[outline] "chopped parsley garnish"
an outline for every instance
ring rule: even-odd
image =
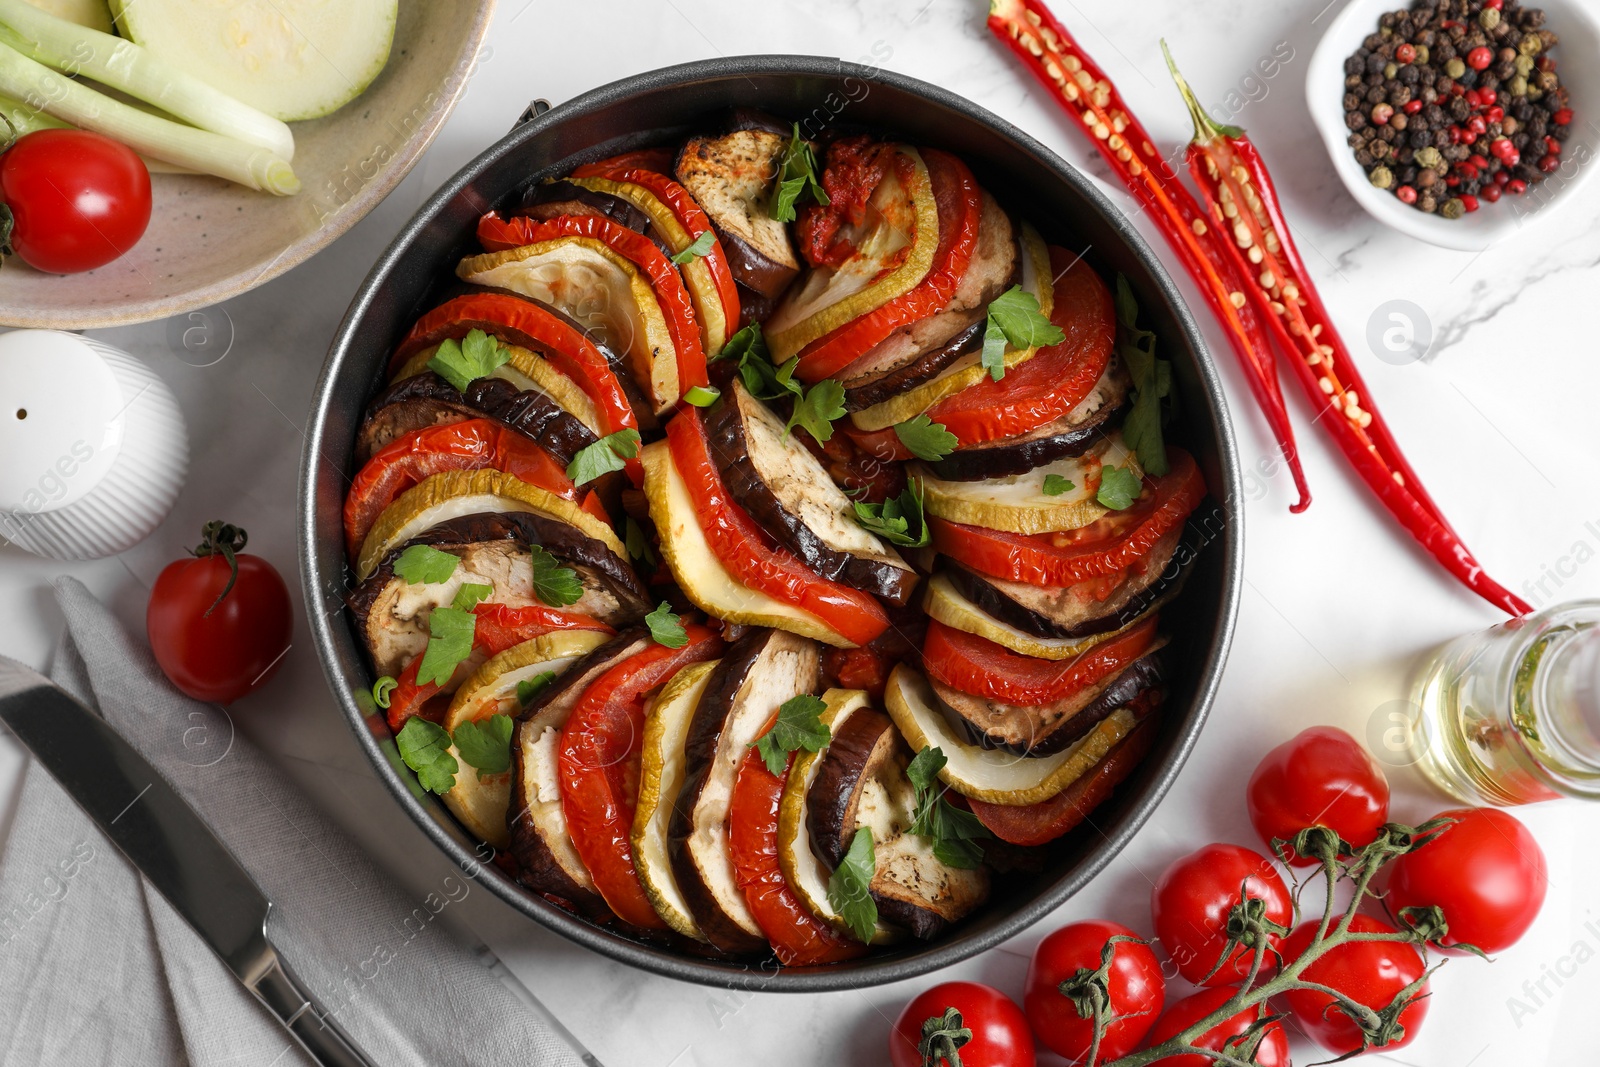
[[[427,545],[412,545],[404,550],[396,560],[393,569],[395,574],[410,584],[433,584],[446,581],[454,572],[460,562],[460,557]]]
[[[440,343],[426,366],[447,380],[458,391],[464,392],[473,381],[491,375],[495,369],[511,360],[509,348],[480,329],[471,329],[462,340],[446,339]]]
[[[922,484],[915,479],[908,479],[907,485],[897,497],[887,499],[881,504],[854,502],[853,507],[856,520],[864,529],[899,547],[919,548],[930,544],[931,533],[925,521],[922,497]]]
[[[641,526],[631,515],[625,519],[625,548],[630,558],[652,568],[658,564],[657,556]]]
[[[958,440],[943,424],[936,423],[925,413],[893,426],[897,438],[918,458],[932,462],[943,458],[956,448]]]
[[[661,601],[656,609],[647,614],[645,620],[654,641],[666,647],[675,649],[684,647],[688,642],[688,636],[679,616],[671,611],[670,604],[666,601]]]
[[[915,815],[908,832],[929,840],[936,859],[949,866],[962,869],[974,869],[982,863],[983,851],[977,841],[992,836],[973,813],[950,804],[937,776],[947,761],[941,749],[924,747],[908,765],[906,773],[916,792]]]
[[[457,593],[452,603],[452,607],[465,611],[470,611],[479,603],[494,593],[493,585],[474,583],[463,583],[458,589]]]
[[[1015,350],[1058,344],[1065,339],[1065,333],[1042,314],[1038,299],[1019,285],[1013,287],[989,304],[981,359],[982,365],[996,382],[1005,375],[1004,357],[1008,346]]]
[[[525,679],[517,682],[516,693],[519,705],[525,707],[555,680],[556,675],[554,671],[544,671],[530,679]]]
[[[480,779],[490,775],[505,773],[510,767],[510,741],[513,724],[511,718],[503,714],[494,714],[480,721],[463,721],[453,732],[453,741],[462,760],[477,770]]]
[[[1102,468],[1100,485],[1097,494],[1097,500],[1103,506],[1112,510],[1123,510],[1131,506],[1140,495],[1142,484],[1140,477],[1132,471],[1124,467],[1107,466]]]
[[[1043,483],[1043,494],[1049,496],[1058,496],[1076,489],[1075,483],[1061,475],[1053,474],[1046,474]]]
[[[626,428],[605,436],[578,451],[568,466],[566,473],[575,485],[582,485],[610,473],[622,470],[626,460],[635,458],[638,454],[640,439],[639,430],[632,428]]]
[[[873,836],[870,827],[861,827],[856,832],[844,857],[829,877],[827,893],[828,902],[859,940],[869,944],[876,930],[878,918],[877,906],[870,894],[870,887],[875,871],[875,861]]]
[[[423,788],[438,794],[446,793],[454,786],[459,764],[449,750],[452,738],[440,725],[420,716],[414,716],[408,719],[396,737],[397,747],[404,762],[416,773]]]
[[[769,212],[772,218],[781,222],[793,222],[796,217],[796,206],[803,196],[809,195],[817,204],[828,205],[830,200],[818,177],[819,167],[814,151],[808,141],[801,137],[798,123],[794,123],[791,141],[781,159],[777,188]]]
[[[1154,355],[1156,337],[1153,332],[1137,328],[1138,304],[1125,277],[1118,274],[1115,303],[1118,322],[1117,355],[1129,371],[1135,394],[1122,428],[1123,441],[1136,453],[1143,469],[1151,475],[1158,477],[1167,473],[1168,467],[1162,432],[1164,401],[1172,397],[1171,364]]]
[[[678,265],[683,265],[709,254],[716,241],[714,231],[708,230],[698,236],[692,244],[670,257],[673,264]]]
[[[444,684],[449,680],[458,665],[471,654],[477,617],[473,612],[453,607],[438,607],[431,612],[429,620],[430,637],[418,671],[417,681],[419,685]]]
[[[532,584],[535,595],[543,603],[552,607],[564,607],[575,603],[583,597],[584,589],[575,569],[561,566],[555,556],[541,546],[532,544],[529,548],[532,568]]]
[[[827,706],[821,698],[808,694],[800,694],[780,705],[778,716],[772,727],[754,743],[769,771],[775,775],[783,775],[790,753],[803,749],[812,752],[818,751],[829,741],[830,729],[820,721],[820,714]]]

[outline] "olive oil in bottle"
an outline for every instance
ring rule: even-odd
[[[1413,698],[1421,714],[1409,736],[1418,765],[1445,791],[1468,803],[1509,806],[1566,796],[1600,801],[1600,599],[1560,605],[1454,641],[1435,658],[1418,683]]]

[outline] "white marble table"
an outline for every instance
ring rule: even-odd
[[[1254,96],[1239,113],[1272,163],[1312,271],[1354,343],[1379,304],[1400,297],[1424,309],[1436,338],[1425,361],[1398,367],[1359,355],[1373,391],[1436,496],[1489,570],[1536,604],[1600,594],[1600,439],[1593,412],[1600,379],[1591,315],[1600,274],[1600,202],[1576,206],[1563,220],[1480,257],[1431,249],[1381,229],[1359,211],[1335,179],[1306,115],[1303,68],[1327,14],[1321,0],[1104,3],[1058,0],[1055,10],[1105,66],[1158,137],[1176,145],[1188,124],[1159,57],[1158,36],[1171,40],[1201,97]],[[150,581],[214,517],[248,527],[251,546],[294,580],[293,500],[309,394],[332,331],[372,260],[434,187],[507,129],[533,96],[555,101],[650,67],[721,55],[789,51],[870,60],[972,97],[1100,178],[1106,174],[1076,134],[987,35],[982,0],[665,0],[504,0],[471,89],[422,164],[373,215],[307,265],[212,312],[213,327],[233,335],[226,357],[208,366],[178,341],[189,322],[122,329],[104,335],[146,359],[177,391],[194,436],[194,469],[174,514],[153,538],[118,558],[64,568],[0,547],[0,651],[43,666],[61,628],[48,583],[58,573],[77,575],[139,629]],[[1288,479],[1251,475],[1246,580],[1238,637],[1213,718],[1175,789],[1133,844],[1055,919],[1102,916],[1145,927],[1149,881],[1176,854],[1215,838],[1251,844],[1241,782],[1264,750],[1310,723],[1338,723],[1362,737],[1428,650],[1454,635],[1497,622],[1495,612],[1445,578],[1393,528],[1320,436],[1302,428],[1302,449],[1317,502],[1305,516],[1290,516]],[[478,890],[457,912],[608,1067],[881,1063],[887,1023],[924,980],[876,990],[801,997],[729,994],[636,973],[561,941]],[[1455,960],[1437,978],[1430,1016],[1417,1042],[1383,1061],[1417,1065],[1590,1062],[1600,1031],[1600,963],[1571,964],[1600,950],[1599,859],[1591,855],[1600,813],[1568,802],[1522,811],[1550,858],[1550,898],[1531,935],[1492,965]],[[386,796],[336,714],[303,627],[281,673],[232,716],[421,895],[448,866]],[[1048,924],[949,972],[1019,993],[1029,951]],[[1238,374],[1222,360],[1247,466],[1275,454]],[[1394,769],[1396,817],[1417,820],[1446,805],[1413,771]],[[10,809],[23,756],[10,738],[0,738],[0,812]],[[1258,56],[1293,54],[1267,83],[1245,82]],[[1321,1058],[1297,1042],[1300,1062]]]

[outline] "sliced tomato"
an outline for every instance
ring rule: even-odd
[[[664,315],[676,354],[680,392],[709,384],[706,358],[692,299],[676,267],[654,243],[639,232],[597,215],[563,216],[543,221],[524,216],[502,219],[493,211],[481,217],[476,234],[487,251],[498,251],[568,237],[585,237],[598,240],[635,265],[648,279]]]
[[[477,617],[474,629],[474,655],[464,662],[472,669],[489,657],[544,634],[571,629],[594,630],[609,634],[615,633],[614,628],[589,616],[536,605],[517,607],[483,601],[472,609]],[[387,717],[391,728],[397,732],[408,718],[419,715],[434,721],[441,720],[446,705],[432,702],[445,688],[437,683],[419,684],[417,680],[423,655],[418,655],[403,669],[391,694]],[[457,676],[465,676],[459,666]]]
[[[775,544],[730,497],[711,458],[699,410],[685,406],[667,425],[666,432],[673,460],[687,488],[704,533],[719,561],[740,583],[809,612],[851,642],[863,646],[887,630],[890,619],[871,595],[819,577],[796,556]]]
[[[778,859],[778,818],[785,777],[772,774],[756,749],[748,750],[736,775],[728,819],[730,851],[736,880],[755,919],[781,964],[794,966],[830,963],[858,957],[867,952],[865,944],[840,936],[832,928],[816,919],[800,902],[786,880]]]
[[[471,329],[480,329],[502,340],[540,353],[558,370],[570,377],[590,398],[606,434],[639,426],[625,391],[605,355],[574,324],[535,302],[512,293],[486,291],[469,293],[452,299],[422,315],[399,345],[390,360],[389,373],[394,374],[416,352],[447,339],[462,339]],[[628,472],[635,485],[642,485],[642,468],[636,459],[628,462]]]
[[[1055,279],[1051,321],[1066,333],[1063,342],[1043,349],[1027,361],[1009,370],[999,382],[988,377],[935,405],[927,414],[957,437],[958,448],[1024,434],[1065,416],[1086,397],[1109,365],[1115,339],[1116,325],[1113,297],[1097,273],[1079,256],[1054,245],[1049,249],[1051,269]]]
[[[1156,638],[1157,617],[1150,617],[1115,638],[1102,642],[1072,660],[1054,661],[1023,656],[997,643],[930,619],[923,649],[924,670],[929,677],[962,692],[1010,704],[1041,705],[1060,700],[1121,671],[1149,650]]]
[[[670,147],[663,146],[635,150],[575,168],[572,172],[572,177],[610,177],[610,172],[618,170],[639,169],[664,175],[672,175],[677,151]]]
[[[871,312],[841,326],[803,349],[795,373],[805,381],[814,382],[836,374],[903,326],[935,314],[948,304],[967,270],[976,248],[982,205],[981,189],[965,164],[948,153],[930,149],[922,151],[938,210],[940,233],[932,267],[923,281],[906,293]]]
[[[678,650],[655,644],[611,668],[588,686],[574,706],[560,738],[558,764],[562,804],[575,848],[604,900],[622,920],[642,929],[667,929],[643,890],[634,864],[630,835],[637,798],[640,758],[645,719],[645,696],[684,666],[716,657],[724,647],[720,636],[702,624],[686,625],[688,642]]]
[[[381,511],[402,493],[433,474],[453,470],[497,469],[576,503],[580,494],[560,465],[538,444],[496,421],[484,418],[420,429],[395,440],[375,454],[358,472],[347,494],[343,522],[352,559]]]
[[[1061,837],[1082,823],[1137,766],[1152,746],[1157,732],[1157,719],[1145,718],[1095,766],[1054,797],[1032,805],[1009,807],[967,798],[972,812],[998,839],[1021,846],[1039,846]],[[1144,716],[1161,698],[1148,690],[1127,705],[1134,715]]]
[[[1136,565],[1163,536],[1185,521],[1207,494],[1204,478],[1192,456],[1180,449],[1168,448],[1169,472],[1159,478],[1147,478],[1139,499],[1128,509],[1111,513],[1089,525],[1075,530],[1036,535],[1017,534],[928,517],[933,546],[940,552],[984,574],[1003,579],[1061,589],[1094,579],[1117,575]]]

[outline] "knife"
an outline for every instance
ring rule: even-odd
[[[0,655],[0,719],[60,783],[99,828],[213,950],[240,982],[275,1015],[304,1050],[325,1067],[372,1067],[340,1027],[307,994],[277,954],[265,932],[271,901],[178,792],[108,723],[37,672]]]

